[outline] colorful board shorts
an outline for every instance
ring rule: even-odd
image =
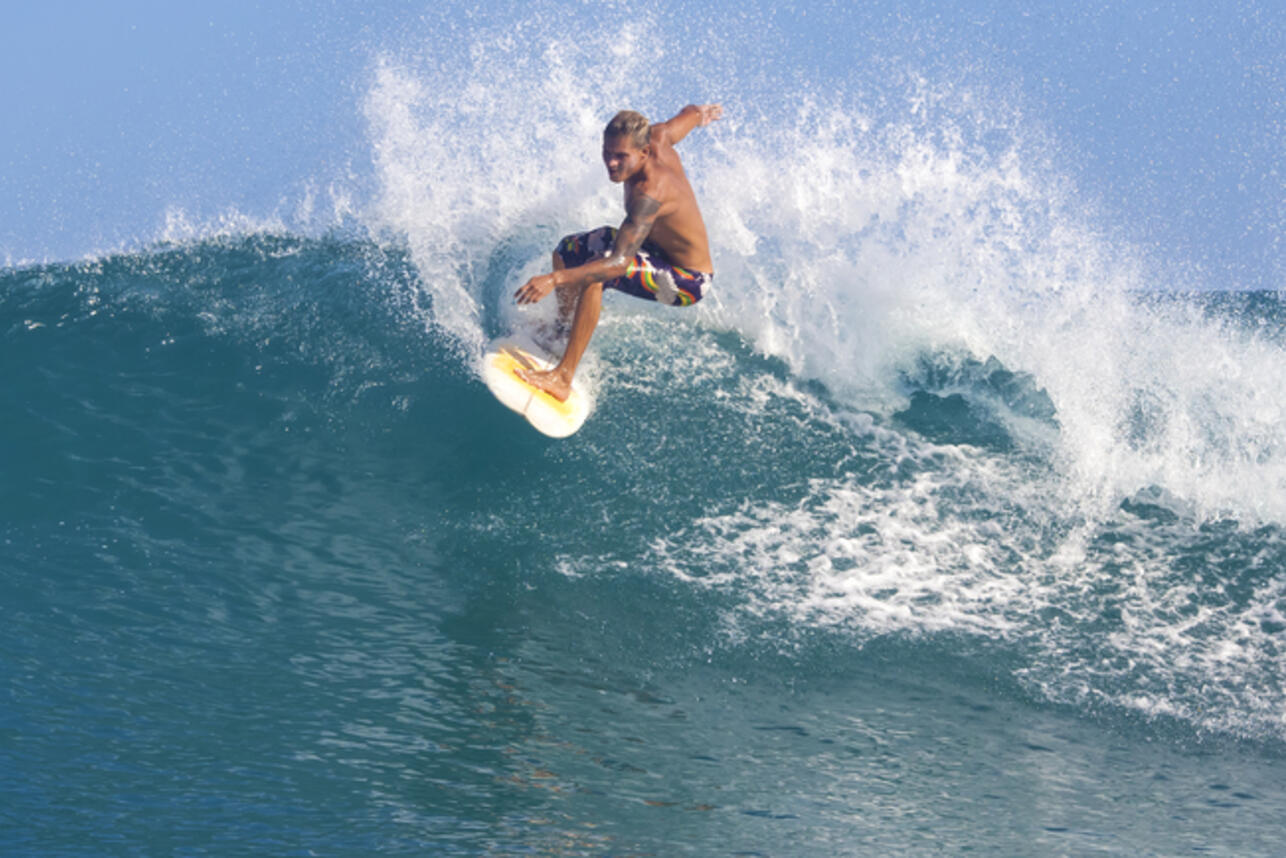
[[[639,251],[631,260],[625,276],[603,281],[603,288],[617,290],[633,296],[667,305],[690,306],[701,299],[704,288],[711,282],[713,275],[681,268],[670,263],[662,250],[646,240]],[[566,236],[558,243],[556,251],[567,267],[576,267],[594,259],[606,257],[614,247],[617,230],[609,225],[590,231]]]

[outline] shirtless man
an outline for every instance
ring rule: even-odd
[[[604,129],[602,156],[612,183],[624,183],[626,217],[619,230],[608,226],[562,238],[553,254],[553,272],[530,278],[514,295],[519,304],[535,303],[557,289],[560,330],[570,330],[566,349],[558,365],[548,371],[519,371],[525,380],[564,402],[570,394],[572,379],[598,321],[604,287],[645,299],[684,307],[699,301],[713,276],[707,234],[696,200],[674,146],[695,127],[707,125],[722,116],[721,105],[688,105],[671,120],[653,125],[635,111],[620,111]]]

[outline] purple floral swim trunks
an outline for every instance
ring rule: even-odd
[[[670,263],[662,250],[650,242],[646,241],[630,261],[625,275],[602,282],[605,289],[614,289],[643,299],[674,306],[689,306],[700,300],[704,289],[714,276],[707,273],[685,269]],[[617,230],[609,225],[590,231],[566,236],[559,243],[556,251],[567,267],[576,267],[589,261],[607,256],[614,246]]]

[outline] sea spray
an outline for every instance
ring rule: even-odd
[[[1156,485],[1193,504],[1200,514],[1286,521],[1286,454],[1274,440],[1286,434],[1286,417],[1271,404],[1286,395],[1282,342],[1244,335],[1207,319],[1181,319],[1135,297],[1169,287],[1144,255],[1123,242],[1056,166],[1055,146],[1004,89],[932,80],[904,68],[870,103],[804,91],[795,107],[752,123],[731,105],[727,121],[692,133],[681,146],[710,230],[717,285],[696,315],[707,325],[736,331],[766,353],[784,358],[798,376],[818,380],[850,407],[890,412],[906,406],[904,380],[926,353],[986,362],[1026,375],[1049,397],[1057,416],[1057,492],[1070,492],[1092,517],[1110,511],[1123,498]],[[548,22],[528,19],[512,30],[475,32],[467,50],[379,60],[366,105],[380,187],[370,223],[405,238],[422,280],[429,320],[471,352],[520,317],[509,297],[524,277],[547,268],[549,250],[560,234],[620,220],[619,192],[603,176],[597,150],[603,122],[621,105],[677,109],[686,99],[659,87],[656,53],[668,50],[643,37],[649,22],[591,27],[571,44],[553,35]]]
[[[511,296],[523,273],[547,264],[549,252],[561,234],[617,218],[598,161],[605,105],[626,103],[646,64],[634,44],[646,22],[636,21],[619,32],[589,31],[575,41],[546,39],[541,50],[532,50],[531,40],[542,35],[534,22],[527,21],[499,32],[476,34],[466,57],[440,55],[427,47],[423,55],[408,59],[385,57],[378,62],[366,105],[380,190],[372,207],[371,224],[377,233],[389,232],[407,242],[432,307],[431,323],[459,342],[464,354],[477,353],[488,337],[500,332],[500,303]]]

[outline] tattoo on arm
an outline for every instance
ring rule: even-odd
[[[640,194],[632,199],[625,220],[617,234],[612,255],[613,261],[623,263],[633,257],[641,247],[648,235],[656,219],[660,209],[660,202],[653,198]]]

